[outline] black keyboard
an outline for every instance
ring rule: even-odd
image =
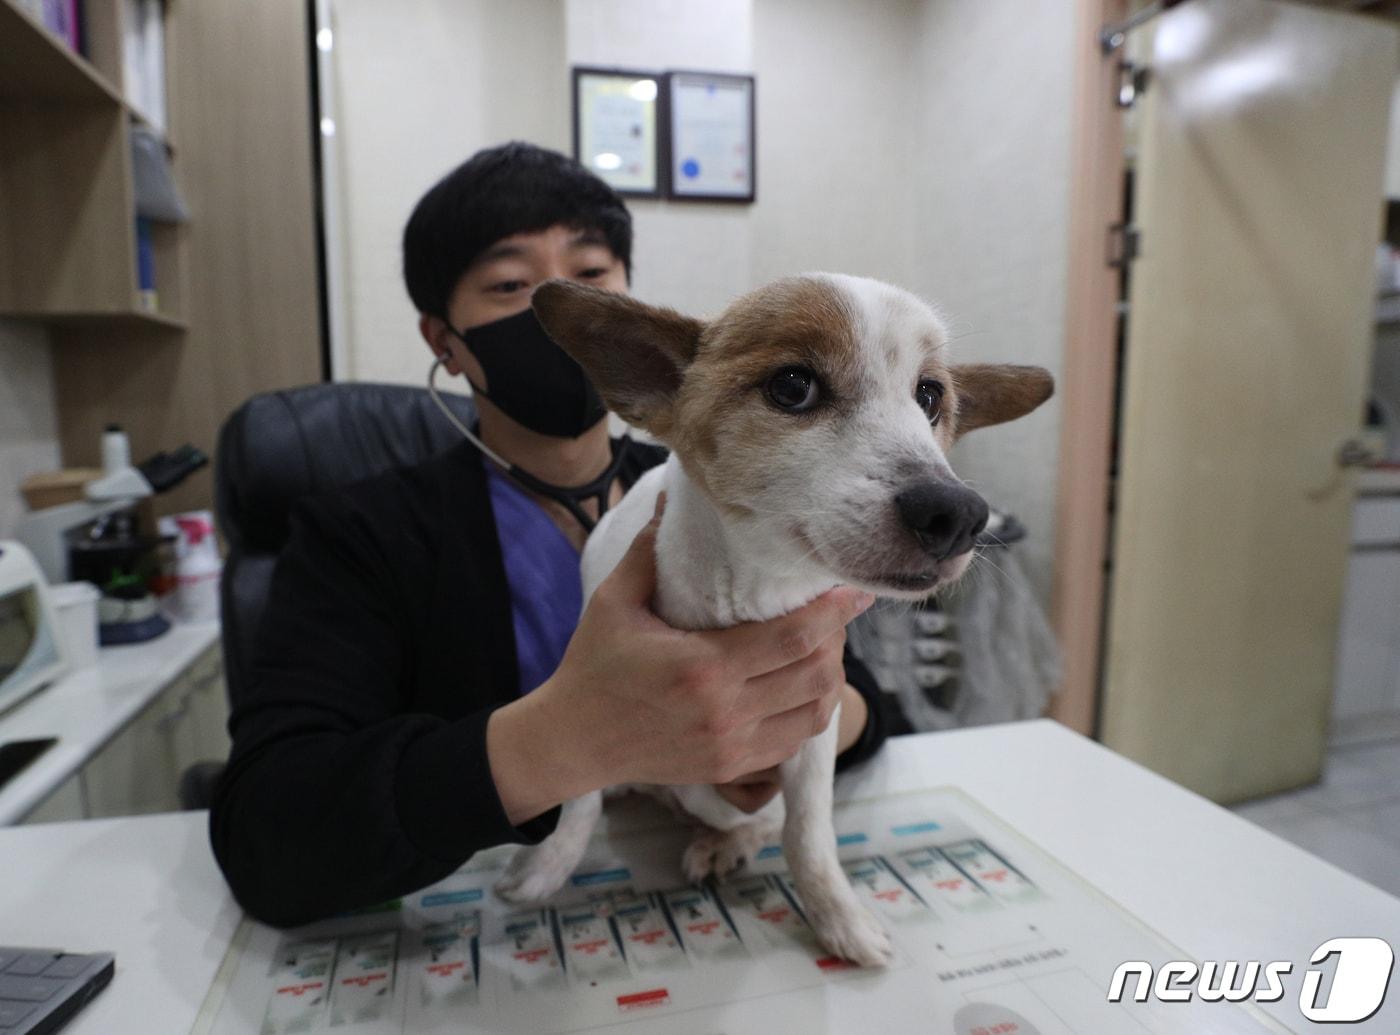
[[[46,1035],[59,1031],[68,1020],[110,982],[114,972],[114,957],[110,954],[72,954],[51,950],[0,946],[0,1035]]]

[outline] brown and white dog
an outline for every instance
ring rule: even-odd
[[[584,367],[612,411],[669,445],[671,458],[642,477],[590,537],[582,561],[585,597],[605,578],[652,515],[659,492],[668,500],[657,535],[656,613],[674,627],[695,630],[769,619],[796,609],[837,584],[853,585],[884,597],[919,600],[963,575],[987,518],[987,504],[954,475],[946,454],[959,435],[1029,413],[1053,393],[1051,375],[1036,366],[948,365],[946,329],[932,308],[903,290],[870,279],[820,273],[782,279],[741,298],[710,323],[569,281],[549,281],[534,293],[533,305],[549,335]],[[827,950],[865,966],[888,963],[893,949],[883,926],[860,905],[839,864],[831,812],[837,720],[780,767],[782,794],[756,813],[741,812],[707,785],[646,789],[704,823],[685,855],[684,869],[694,881],[740,866],[781,822],[783,850],[809,921]],[[508,900],[532,901],[554,893],[578,864],[600,811],[602,794],[566,802],[555,832],[539,845],[519,850],[496,890]]]

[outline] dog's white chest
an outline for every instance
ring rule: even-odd
[[[658,616],[674,627],[689,630],[724,628],[743,622],[766,620],[798,609],[837,583],[804,562],[784,536],[721,515],[685,473],[675,455],[640,478],[615,510],[606,515],[586,544],[581,565],[585,601],[617,564],[653,513],[659,493],[667,493],[666,509],[657,536],[657,588],[654,607]]]

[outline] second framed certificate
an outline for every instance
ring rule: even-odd
[[[669,72],[663,80],[663,112],[669,123],[669,132],[664,134],[667,194],[673,199],[716,200],[751,202],[755,199],[755,82],[751,75],[687,72]]]

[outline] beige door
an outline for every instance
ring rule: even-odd
[[[1149,44],[1152,84],[1138,104],[1137,217],[1143,248],[1132,268],[1101,730],[1109,746],[1220,802],[1236,801],[1309,782],[1319,775],[1329,706],[1352,496],[1350,477],[1336,462],[1338,448],[1358,430],[1368,368],[1374,309],[1372,263],[1380,232],[1383,162],[1390,92],[1396,75],[1397,32],[1381,21],[1273,0],[1195,0],[1161,16]]]

